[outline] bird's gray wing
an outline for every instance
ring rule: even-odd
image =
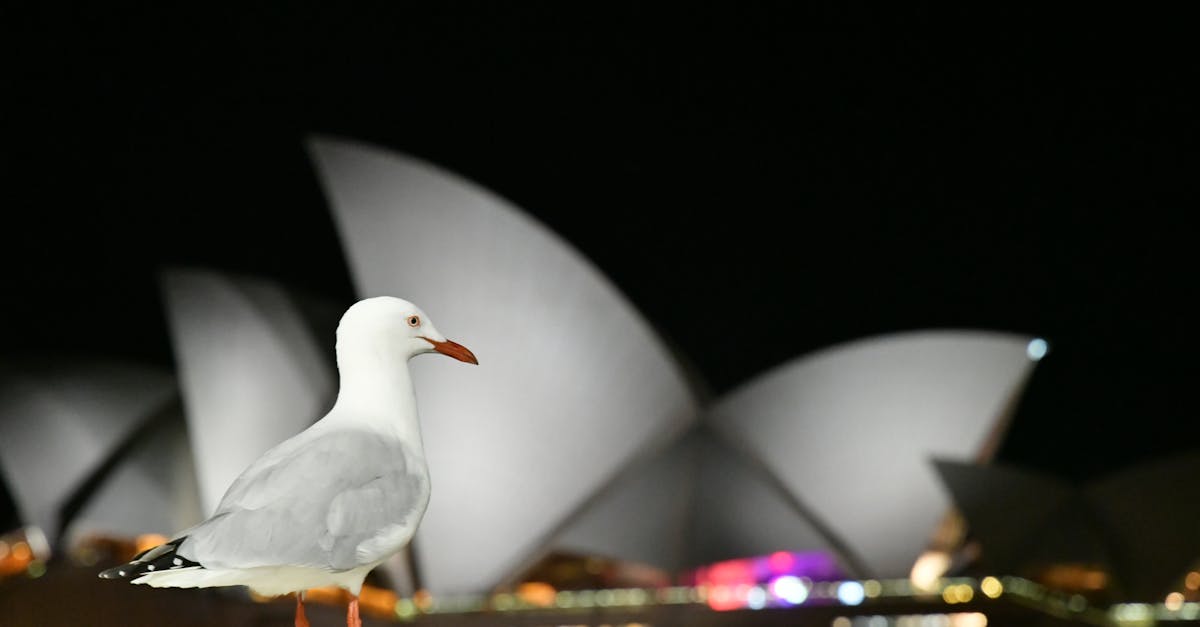
[[[177,553],[207,567],[245,568],[286,565],[345,570],[380,560],[409,539],[428,501],[428,481],[421,462],[401,443],[361,430],[338,430],[272,450],[234,482],[211,519],[192,529]]]

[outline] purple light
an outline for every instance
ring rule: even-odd
[[[841,579],[844,575],[839,568],[835,559],[831,554],[821,551],[801,552],[780,552],[772,553],[767,559],[772,574],[787,574],[808,578],[815,581],[825,581]]]
[[[692,580],[697,585],[745,585],[761,584],[771,581],[783,575],[787,575],[812,581],[837,581],[844,577],[834,557],[828,553],[818,551],[802,552],[778,551],[773,553],[756,557],[735,559],[711,564],[693,571]]]

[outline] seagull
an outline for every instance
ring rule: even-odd
[[[297,593],[295,627],[309,627],[303,604],[303,590],[336,585],[351,593],[346,625],[360,627],[358,596],[368,572],[407,545],[415,533],[431,494],[408,360],[419,354],[437,352],[471,364],[479,363],[471,350],[444,337],[420,309],[408,301],[387,296],[364,299],[350,306],[338,325],[336,349],[341,388],[332,409],[311,427],[267,451],[234,481],[209,519],[176,535],[172,540],[138,554],[130,563],[100,572],[100,577],[159,587],[209,587],[243,585],[266,597]]]

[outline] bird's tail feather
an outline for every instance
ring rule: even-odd
[[[133,560],[124,565],[108,569],[100,573],[99,577],[106,579],[121,579],[132,580],[151,573],[184,569],[203,568],[200,564],[182,557],[175,552],[187,536],[183,536],[167,543],[154,547],[136,555]]]

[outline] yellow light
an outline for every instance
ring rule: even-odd
[[[411,618],[416,615],[417,609],[415,605],[411,600],[405,599],[401,599],[396,602],[395,611],[396,615],[398,618],[403,620]]]
[[[532,581],[523,583],[519,585],[516,594],[523,601],[531,605],[542,607],[549,607],[555,603],[557,592],[553,586],[547,583],[543,582]]]
[[[690,602],[690,596],[693,591],[690,587],[677,586],[664,589],[658,590],[656,594],[660,603],[681,604]]]
[[[863,582],[864,593],[867,598],[875,598],[881,595],[882,590],[882,586],[878,580],[867,580]]]
[[[943,591],[943,599],[947,604],[965,603],[970,601],[973,597],[973,588],[969,585],[965,584],[949,585]]]
[[[1192,571],[1187,574],[1185,581],[1186,587],[1190,590],[1196,590],[1200,589],[1200,571]],[[3,551],[0,549],[0,557],[3,557]]]
[[[413,601],[417,608],[423,612],[427,611],[432,607],[433,601],[432,594],[427,590],[421,589],[414,592]]]
[[[997,598],[1003,594],[1003,585],[1000,580],[992,576],[986,576],[980,583],[980,588],[984,595],[990,598]]]
[[[851,627],[852,623],[850,619],[843,616],[839,616],[834,619],[831,624],[831,627]]]
[[[326,587],[307,589],[304,593],[305,601],[324,604],[337,605],[344,602],[346,593],[342,588],[335,586],[326,586]]]
[[[45,574],[46,570],[45,564],[41,561],[35,560],[30,563],[27,568],[27,573],[30,578],[38,578]]]
[[[1087,574],[1085,581],[1086,589],[1095,590],[1099,590],[1105,588],[1107,584],[1107,575],[1101,571],[1094,571]]]
[[[1181,592],[1171,592],[1166,597],[1164,604],[1169,611],[1178,611],[1183,607],[1184,597]]]
[[[11,551],[14,559],[21,562],[25,562],[32,559],[32,551],[28,544],[22,540],[13,545]]]
[[[169,541],[165,536],[158,534],[144,534],[136,537],[136,552],[139,553],[161,545]]]
[[[925,551],[915,562],[910,573],[910,580],[915,588],[925,591],[932,591],[936,589],[939,579],[949,568],[951,561],[949,554],[942,551]]]
[[[372,612],[377,615],[385,616],[393,612],[398,599],[397,595],[391,590],[370,586],[364,586],[361,590],[359,596],[360,603],[364,610]]]

